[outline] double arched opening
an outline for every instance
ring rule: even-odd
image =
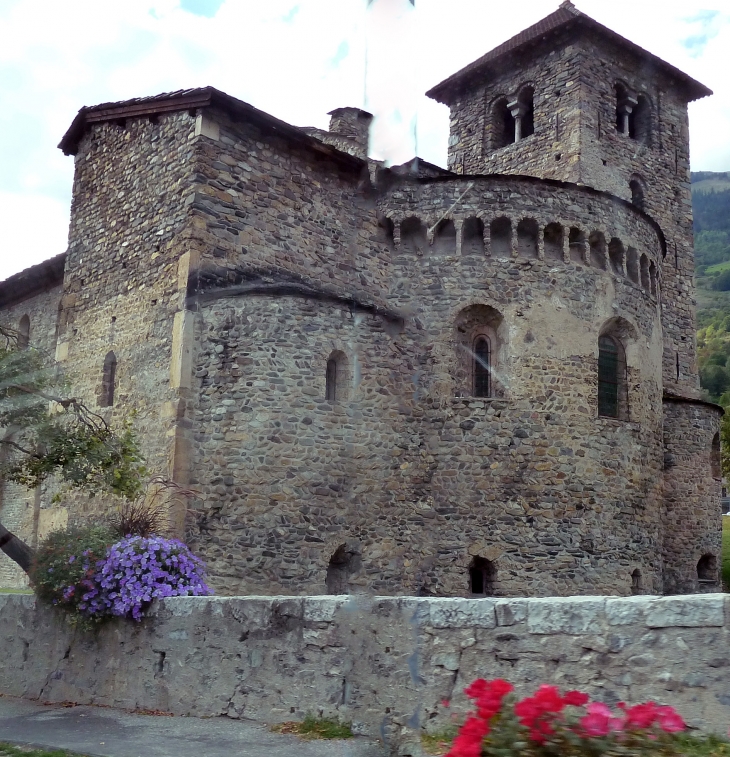
[[[636,94],[624,83],[619,82],[614,86],[615,98],[616,128],[618,133],[647,146],[651,146],[652,138],[652,106],[649,97],[642,93]]]
[[[517,96],[512,100],[506,96],[499,97],[492,105],[490,117],[492,137],[491,141],[492,149],[499,149],[520,141],[532,135],[535,129],[534,106],[534,88],[530,85],[525,85],[519,91]]]

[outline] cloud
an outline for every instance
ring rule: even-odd
[[[343,59],[344,60],[348,55],[349,53],[349,44],[347,40],[343,40],[340,44],[335,54],[331,60],[329,64],[333,67],[337,67]]]
[[[293,124],[327,127],[329,110],[346,105],[364,107],[377,115],[373,128],[373,155],[396,162],[408,161],[416,149],[425,160],[445,165],[448,135],[448,109],[424,97],[424,91],[555,9],[558,0],[523,0],[519,7],[480,0],[418,0],[414,8],[409,0],[375,0],[368,9],[367,0],[272,0],[257,2],[234,0],[130,0],[106,4],[93,0],[5,0],[0,5],[0,155],[3,230],[14,229],[0,244],[1,277],[66,248],[65,218],[68,214],[74,163],[55,148],[80,107],[196,86],[213,85]],[[655,2],[628,0],[575,0],[581,10],[713,88],[717,95],[690,105],[693,168],[730,171],[730,78],[726,75],[730,39],[730,16],[726,0],[703,0],[702,10],[689,14],[685,0],[663,0],[660,14]]]
[[[211,18],[215,16],[224,0],[181,0],[180,5],[181,9],[195,15]]]

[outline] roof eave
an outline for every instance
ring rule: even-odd
[[[58,146],[67,155],[76,153],[80,142],[89,124],[121,119],[155,115],[167,112],[175,112],[217,106],[234,114],[241,116],[271,132],[302,144],[315,151],[326,155],[352,169],[360,170],[366,161],[338,150],[334,147],[325,144],[296,127],[227,94],[213,87],[207,87],[194,90],[186,91],[181,95],[174,94],[169,97],[151,98],[147,100],[104,104],[92,108],[84,107],[80,110]]]
[[[712,95],[713,91],[681,70],[584,14],[580,14],[545,33],[540,39],[543,40],[550,36],[568,29],[572,26],[583,25],[592,31],[596,31],[630,50],[639,56],[651,60],[658,69],[677,79],[685,89],[688,103]],[[519,54],[536,43],[536,39],[529,39],[516,47],[512,48],[474,68],[474,63],[470,64],[427,91],[426,96],[448,106],[453,102],[455,93],[463,90],[466,82],[477,76],[483,75],[503,62],[509,57]]]

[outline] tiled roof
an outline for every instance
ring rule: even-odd
[[[521,32],[462,69],[428,91],[427,96],[448,105],[451,101],[453,94],[460,89],[465,82],[476,74],[484,74],[497,62],[523,49],[554,32],[571,26],[580,27],[600,33],[642,58],[650,60],[656,67],[665,71],[686,87],[690,101],[711,95],[712,91],[683,72],[601,24],[579,10],[569,0],[565,0],[556,11]]]

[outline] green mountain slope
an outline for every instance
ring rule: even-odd
[[[692,174],[692,191],[695,231],[695,260],[698,312],[698,359],[702,386],[706,391],[709,398],[730,407],[730,173],[697,172]]]

